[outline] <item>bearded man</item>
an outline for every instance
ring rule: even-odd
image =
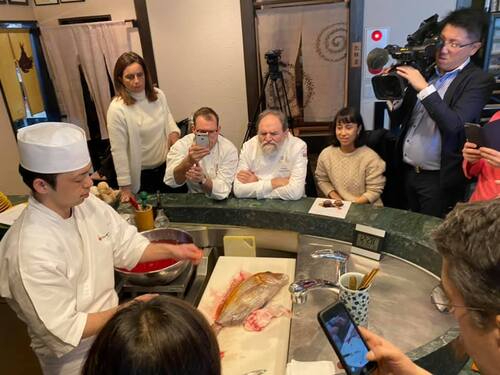
[[[234,183],[234,193],[237,198],[244,198],[297,200],[305,196],[305,182],[307,170],[307,147],[304,141],[292,135],[288,130],[288,124],[285,114],[276,110],[266,110],[259,115],[256,123],[257,129],[257,135],[244,143],[240,154],[240,158]]]

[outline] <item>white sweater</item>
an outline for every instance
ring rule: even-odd
[[[139,190],[141,170],[158,166],[165,161],[169,146],[168,141],[168,135],[173,132],[180,133],[168,106],[164,93],[160,89],[155,89],[159,98],[154,102],[149,102],[145,95],[135,95],[138,100],[132,105],[126,105],[121,98],[115,97],[108,108],[107,117],[107,123],[112,154],[117,176],[118,186],[126,186],[130,185],[134,194]],[[155,137],[155,129],[165,130]]]
[[[234,193],[237,198],[253,198],[262,199],[267,198],[289,200],[297,200],[301,198],[305,195],[305,182],[307,170],[307,147],[304,141],[288,133],[280,149],[276,155],[264,155],[261,149],[257,136],[244,143],[240,154],[240,158],[237,171],[246,170],[252,171],[259,179],[259,181],[245,184],[240,182],[236,176],[234,183]],[[290,177],[288,184],[273,190],[271,180],[278,177]]]

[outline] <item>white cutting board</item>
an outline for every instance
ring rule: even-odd
[[[260,369],[266,369],[265,375],[285,375],[286,369],[291,317],[281,316],[272,320],[269,325],[259,332],[252,332],[245,330],[242,326],[226,327],[221,330],[218,336],[219,347],[223,354],[222,363],[222,375],[242,375],[250,371]],[[220,256],[218,260],[198,307],[212,325],[218,295],[223,294],[228,288],[233,277],[241,271],[255,273],[268,271],[288,274],[290,284],[294,281],[295,259],[234,257]],[[282,305],[291,310],[292,303],[287,283],[269,303]]]

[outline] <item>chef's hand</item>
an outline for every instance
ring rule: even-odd
[[[398,66],[396,69],[397,74],[408,81],[411,86],[417,91],[417,93],[426,88],[429,84],[418,70],[410,66],[404,65],[406,66]]]
[[[199,264],[203,256],[203,251],[193,244],[181,244],[177,245],[163,244],[170,246],[170,256],[175,259],[180,260],[190,260],[194,264]]]
[[[136,301],[147,302],[160,295],[157,293],[148,293],[150,294],[146,294],[140,295],[134,298],[133,301]]]
[[[390,374],[397,375],[429,375],[429,373],[415,364],[399,349],[389,342],[366,329],[362,327],[359,327],[361,333],[370,349],[366,357],[369,361],[376,361],[378,365],[378,368],[375,374],[380,375]]]
[[[120,189],[121,194],[120,195],[120,199],[122,203],[125,203],[130,201],[130,198],[134,196],[131,190],[131,186],[130,185],[128,186],[121,186]]]
[[[282,187],[288,185],[290,177],[278,177],[272,179],[271,182],[273,190],[277,188]]]
[[[242,170],[237,173],[236,178],[237,178],[239,182],[246,184],[246,183],[250,183],[259,181],[258,177],[251,171],[247,170]]]
[[[473,164],[480,160],[481,156],[481,152],[477,147],[477,145],[471,142],[466,142],[462,151],[463,157],[468,163]]]
[[[481,147],[480,149],[479,147],[480,154],[481,156],[487,163],[496,168],[500,168],[500,152],[497,151],[493,149],[485,147]]]

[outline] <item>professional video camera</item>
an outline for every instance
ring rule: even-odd
[[[271,50],[265,53],[265,55],[266,61],[269,67],[269,72],[271,80],[275,80],[279,77],[280,71],[279,65],[281,64],[281,55],[282,51],[281,49],[277,49],[275,50]]]
[[[369,53],[367,57],[367,65],[370,70],[378,70],[382,69],[389,59],[389,55],[397,61],[388,74],[374,76],[372,79],[372,84],[374,91],[376,97],[381,100],[390,100],[401,99],[408,84],[406,80],[398,75],[395,70],[396,66],[407,65],[412,66],[421,72],[424,77],[429,78],[435,65],[435,58],[436,50],[440,42],[439,36],[440,30],[440,25],[437,20],[439,15],[435,14],[420,24],[419,29],[407,37],[407,44],[403,47],[395,45],[388,45],[384,49],[376,48]]]

